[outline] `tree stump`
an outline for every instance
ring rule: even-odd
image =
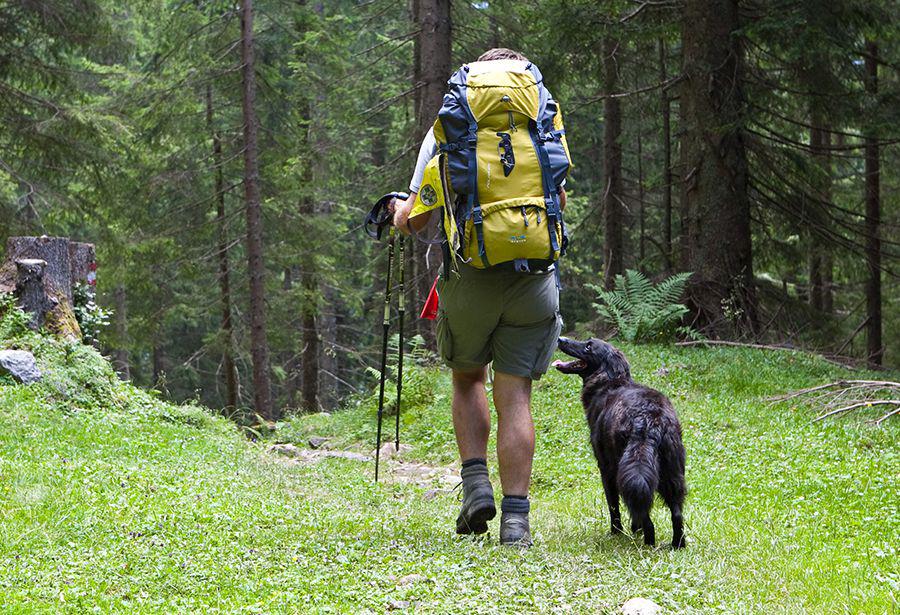
[[[15,294],[18,298],[20,308],[31,316],[28,324],[29,328],[36,331],[44,326],[47,314],[56,307],[59,302],[47,294],[45,290],[45,272],[47,265],[46,261],[37,259],[20,259],[15,262],[17,269],[17,276],[15,288]]]
[[[16,261],[23,259],[39,259],[47,262],[44,271],[44,285],[50,293],[60,299],[65,298],[72,306],[72,274],[70,260],[70,242],[68,238],[43,236],[39,237],[9,237],[6,246],[6,261],[0,268],[0,280],[15,276]]]
[[[96,285],[96,261],[95,248],[93,244],[80,242],[69,242],[70,282],[72,285],[83,283],[92,288]]]
[[[53,334],[71,341],[81,340],[82,336],[73,308],[73,283],[82,280],[90,284],[96,266],[93,245],[71,242],[67,238],[42,236],[38,237],[11,237],[7,240],[5,261],[0,265],[0,292],[14,293],[22,309],[31,315],[29,326],[36,330],[44,327]]]

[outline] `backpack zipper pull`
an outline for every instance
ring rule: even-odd
[[[536,210],[537,223],[538,225],[541,223],[540,208],[535,208]]]
[[[521,210],[524,222],[524,226],[527,228],[529,224],[527,216],[526,207],[522,205]]]
[[[508,111],[509,125],[509,130],[512,132],[517,132],[517,127],[515,123],[513,113],[512,111]]]

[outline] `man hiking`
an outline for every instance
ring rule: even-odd
[[[565,205],[564,181],[570,164],[560,111],[544,85],[540,72],[521,53],[502,48],[490,50],[452,75],[439,117],[421,146],[408,200],[394,204],[394,225],[405,233],[421,229],[434,210],[441,208],[444,243],[444,271],[437,285],[440,302],[437,324],[438,354],[453,373],[452,418],[462,466],[463,500],[456,527],[457,534],[484,533],[497,511],[486,462],[490,423],[486,386],[488,363],[493,362],[493,399],[498,415],[497,453],[502,490],[500,544],[531,546],[528,492],[536,440],[530,406],[532,385],[547,369],[560,332],[558,272],[554,263],[565,250],[566,238],[561,212]]]

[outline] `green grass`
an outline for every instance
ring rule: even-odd
[[[578,398],[579,381],[552,373],[536,386],[534,411],[538,433],[532,519],[536,545],[527,553],[497,547],[495,520],[490,537],[475,540],[455,537],[456,493],[424,498],[425,487],[387,483],[372,485],[372,464],[333,458],[308,466],[287,463],[247,440],[228,422],[196,407],[177,408],[115,380],[108,367],[92,350],[24,336],[15,343],[35,349],[48,377],[31,388],[0,383],[0,605],[13,612],[192,612],[384,612],[392,601],[410,601],[419,612],[615,612],[628,597],[646,596],[674,612],[896,613],[900,511],[898,500],[898,421],[874,428],[860,416],[811,425],[811,411],[786,405],[770,407],[760,398],[791,388],[817,383],[844,373],[804,354],[727,349],[681,349],[626,345],[637,378],[668,393],[680,411],[688,454],[688,549],[646,548],[626,537],[611,537],[598,472],[592,458]],[[410,374],[410,408],[403,414],[403,434],[415,458],[438,464],[454,462],[446,373],[421,368]],[[374,435],[372,398],[345,411],[296,419],[280,426],[274,439],[303,442],[309,434],[330,436],[337,445],[366,449]],[[666,509],[658,505],[653,515],[661,542],[672,536]],[[427,580],[402,586],[396,580],[408,574],[422,574]],[[654,373],[663,364],[672,371],[665,376]]]

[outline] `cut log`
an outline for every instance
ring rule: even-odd
[[[38,259],[21,259],[16,261],[17,275],[15,289],[15,294],[19,301],[20,308],[31,316],[27,326],[36,331],[43,327],[48,313],[58,305],[59,301],[48,295],[45,290],[45,273],[47,265],[46,261]]]

